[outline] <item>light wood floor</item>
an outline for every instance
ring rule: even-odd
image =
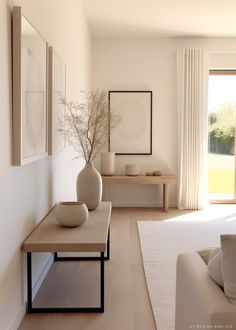
[[[187,212],[174,209],[169,209],[169,213],[165,213],[161,210],[146,208],[116,208],[112,211],[111,234],[111,260],[105,262],[105,313],[101,314],[89,313],[91,314],[64,314],[60,313],[54,314],[27,314],[24,318],[18,330],[124,330],[156,330],[148,295],[143,268],[138,234],[136,222],[140,220],[153,220],[160,221],[177,216]],[[95,262],[77,263],[63,263],[61,262],[54,265],[48,275],[37,298],[37,304],[51,304],[52,296],[55,296],[59,306],[61,297],[65,298],[56,287],[56,278],[58,278],[59,287],[66,290],[68,299],[74,296],[75,288],[68,295],[69,285],[64,286],[60,284],[60,280],[66,280],[70,283],[76,280],[81,288],[80,292],[84,298],[88,296],[93,300],[97,298],[96,289],[94,286],[98,282],[89,275],[97,275],[98,269]],[[86,285],[83,284],[83,280],[88,281]],[[68,275],[70,270],[72,270],[72,275]]]

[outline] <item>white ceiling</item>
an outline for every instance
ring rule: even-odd
[[[166,37],[189,36],[227,36],[231,37],[236,36],[236,0],[83,0],[85,10],[88,20],[92,35],[96,37]]]

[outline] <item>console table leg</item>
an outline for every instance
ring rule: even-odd
[[[27,252],[27,289],[28,303],[27,307],[29,313],[30,312],[32,311],[32,263],[31,252]]]
[[[168,208],[169,192],[169,184],[163,184],[163,210],[166,212],[168,212]]]
[[[110,225],[109,228],[108,235],[107,244],[107,248],[106,257],[105,255],[104,260],[110,260]]]
[[[100,306],[101,312],[104,312],[104,293],[105,289],[104,282],[104,252],[101,252],[101,259],[100,264],[101,262],[100,277]]]

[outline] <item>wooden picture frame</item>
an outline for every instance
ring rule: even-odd
[[[111,90],[108,95],[109,101],[109,112],[112,108],[113,112],[118,114],[121,118],[120,122],[114,128],[110,129],[109,142],[109,151],[115,152],[118,155],[152,155],[152,91],[119,91]]]
[[[47,157],[48,153],[47,118],[47,44],[39,33],[21,13],[21,7],[13,7],[13,165],[22,165]]]
[[[66,65],[64,62],[52,47],[48,47],[48,108],[49,116],[48,129],[49,155],[62,151],[66,146],[66,140],[65,136],[61,135],[58,130],[61,126],[61,121],[63,123],[66,112],[66,105],[60,101],[66,100]]]

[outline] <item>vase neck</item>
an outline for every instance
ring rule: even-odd
[[[93,166],[92,162],[86,162],[85,166],[88,166],[93,167]]]

